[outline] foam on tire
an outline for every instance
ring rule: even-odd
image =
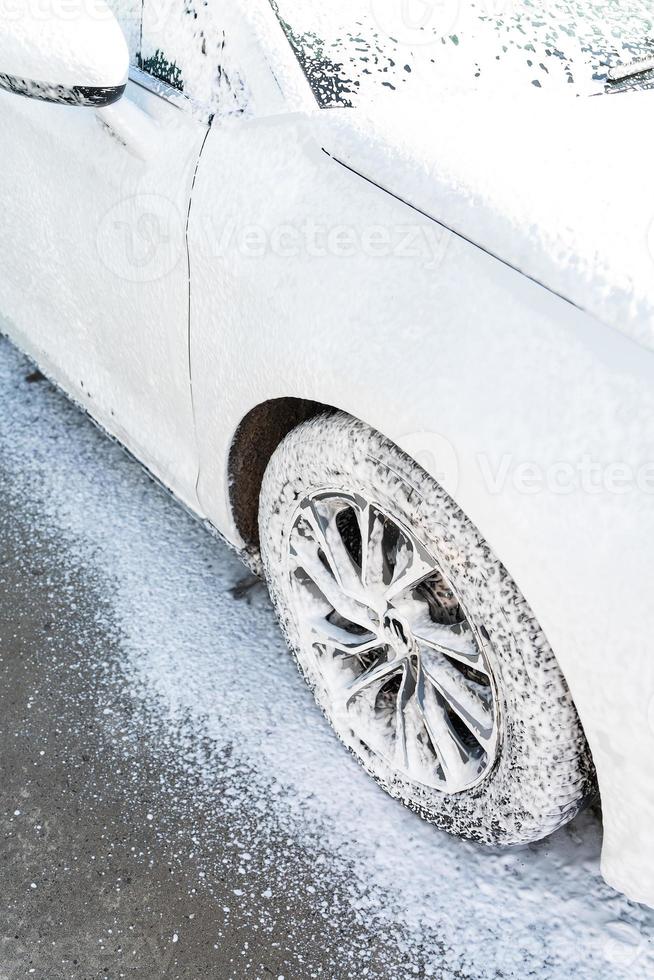
[[[310,493],[325,488],[360,492],[405,522],[436,558],[470,615],[488,631],[492,666],[500,691],[503,735],[498,760],[489,775],[473,789],[451,795],[408,781],[380,762],[367,768],[387,792],[441,828],[464,837],[489,844],[515,844],[533,841],[548,835],[572,818],[594,791],[594,772],[588,748],[570,693],[550,647],[533,614],[513,580],[478,531],[449,496],[421,467],[382,435],[344,414],[325,414],[304,423],[290,433],[275,451],[264,477],[260,501],[260,535],[264,571],[281,626],[298,664],[330,722],[329,705],[322,703],[302,645],[286,561],[290,523],[299,499]]]

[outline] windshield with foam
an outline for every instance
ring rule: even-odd
[[[654,56],[654,0],[418,0],[270,0],[320,104],[324,107],[362,105],[402,92],[418,96],[485,89],[562,91],[575,96],[600,94],[614,89],[608,79],[611,67]],[[654,70],[633,76],[616,88],[654,87]]]

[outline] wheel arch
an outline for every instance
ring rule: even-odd
[[[259,499],[265,471],[276,449],[288,434],[302,423],[321,414],[342,412],[371,427],[397,445],[405,453],[408,448],[379,426],[354,411],[330,403],[294,396],[281,396],[267,399],[252,406],[236,426],[229,445],[228,462],[228,499],[234,525],[241,539],[241,557],[254,572],[261,575],[261,564],[259,530]],[[574,703],[578,685],[574,685],[572,692]],[[560,668],[567,682],[566,672],[560,663]]]
[[[258,563],[259,543],[259,529],[258,520],[260,491],[265,471],[273,454],[286,435],[303,422],[322,413],[339,411],[336,407],[313,400],[289,396],[269,399],[254,406],[241,420],[234,433],[229,450],[228,461],[228,476],[229,502],[234,523],[245,545],[247,555],[253,563]]]

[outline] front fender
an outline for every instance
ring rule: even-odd
[[[189,229],[192,284],[192,378],[201,460],[199,494],[206,516],[237,546],[241,543],[229,504],[228,457],[234,433],[249,410],[267,399],[292,396],[336,406],[372,425],[416,457],[448,490],[490,543],[526,596],[550,641],[573,695],[596,762],[604,812],[603,870],[608,881],[632,897],[654,905],[654,790],[650,771],[642,763],[654,756],[654,660],[647,649],[654,627],[647,542],[654,538],[654,431],[654,357],[623,336],[333,161],[323,150],[309,116],[217,126],[209,136],[198,175]]]

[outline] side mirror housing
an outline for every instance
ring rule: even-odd
[[[66,0],[60,3],[34,4],[32,0],[13,0],[0,21],[0,89],[39,100],[67,105],[100,107],[110,105],[120,99],[126,87],[129,67],[129,53],[123,33],[111,10],[103,0]]]

